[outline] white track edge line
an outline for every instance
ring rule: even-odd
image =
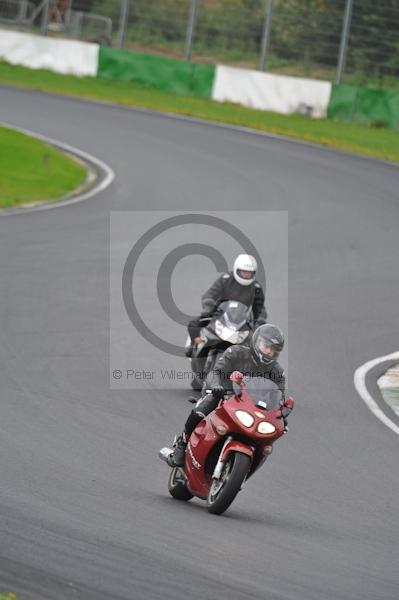
[[[394,352],[394,353],[368,361],[357,369],[354,374],[354,384],[358,393],[367,406],[371,411],[382,423],[388,427],[399,436],[399,427],[392,421],[385,414],[378,405],[367,389],[365,381],[368,372],[376,366],[387,361],[399,359],[399,352]]]
[[[47,203],[25,208],[16,206],[15,209],[8,212],[6,208],[4,211],[0,210],[0,217],[12,216],[21,214],[25,214],[33,212],[58,208],[83,201],[90,198],[106,189],[112,182],[115,178],[115,173],[112,168],[100,159],[87,152],[65,143],[27,129],[19,127],[9,123],[0,122],[0,126],[8,127],[25,134],[29,135],[66,151],[94,164],[106,173],[104,179],[87,191],[81,194],[60,201],[54,200]]]

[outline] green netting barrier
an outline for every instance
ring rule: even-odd
[[[211,65],[198,64],[167,57],[162,57],[136,52],[105,47],[100,47],[99,62],[97,77],[103,79],[107,79],[139,82],[160,90],[172,92],[182,95],[190,95],[209,98],[211,94],[215,71],[215,67]]]
[[[351,121],[377,126],[383,126],[399,129],[399,92],[394,90],[370,89],[346,85],[333,85],[330,101],[327,113],[329,118],[334,118],[342,120]]]

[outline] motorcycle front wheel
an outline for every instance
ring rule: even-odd
[[[168,483],[168,488],[169,492],[173,498],[184,501],[190,500],[193,496],[189,491],[186,486],[185,481],[181,473],[179,468],[176,467],[171,470],[171,472]]]
[[[216,514],[221,514],[226,511],[233,501],[238,493],[249,471],[251,462],[248,456],[239,452],[235,452],[230,455],[223,468],[221,476],[218,480],[213,480],[207,499],[207,507],[209,513]]]

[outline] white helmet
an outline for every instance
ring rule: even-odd
[[[250,255],[244,254],[240,254],[236,259],[234,263],[233,274],[236,281],[243,286],[247,286],[252,284],[255,280],[256,273],[257,269],[257,263],[254,257]]]

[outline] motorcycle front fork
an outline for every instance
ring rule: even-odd
[[[214,479],[219,480],[222,474],[222,470],[225,463],[223,462],[221,458],[225,449],[227,445],[233,438],[232,436],[228,436],[225,441],[220,453],[219,458],[212,475],[212,479]],[[240,490],[242,490],[247,480],[247,476],[243,482],[240,488]]]
[[[222,457],[225,449],[228,444],[233,439],[232,436],[228,436],[226,439],[224,444],[219,455],[219,458],[216,464],[214,471],[212,475],[212,479],[216,479],[216,480],[220,479],[222,473],[223,465],[224,467],[224,462],[222,461]]]

